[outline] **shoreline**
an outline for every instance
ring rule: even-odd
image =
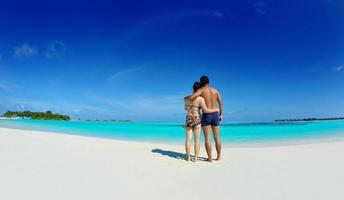
[[[241,148],[260,147],[288,146],[301,145],[315,144],[328,143],[339,141],[344,141],[344,133],[339,132],[337,133],[324,136],[310,137],[287,139],[278,139],[274,140],[258,141],[225,143],[223,141],[222,146],[225,147],[239,147]],[[154,140],[137,140],[107,137],[96,136],[90,135],[86,135],[74,133],[69,133],[48,131],[31,129],[19,128],[15,128],[1,127],[0,125],[0,129],[6,129],[24,131],[30,131],[45,134],[49,133],[47,134],[67,135],[81,137],[100,139],[109,140],[138,143],[145,144],[163,144],[170,145],[183,146],[185,141],[176,142],[178,141]],[[193,145],[193,140],[192,143]]]

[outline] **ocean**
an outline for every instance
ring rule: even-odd
[[[180,123],[158,123],[136,122],[111,122],[71,121],[48,121],[42,120],[20,119],[15,120],[9,119],[0,119],[0,127],[19,129],[41,131],[44,135],[44,131],[67,134],[105,138],[134,141],[162,142],[163,143],[183,143],[185,136],[185,130]],[[321,138],[335,138],[344,136],[344,121],[339,120],[337,121],[325,121],[303,122],[281,123],[230,123],[221,125],[221,139],[224,144],[240,144],[266,142],[277,142],[299,140],[309,140]]]

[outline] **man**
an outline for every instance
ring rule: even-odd
[[[189,98],[193,100],[199,96],[202,96],[205,100],[206,106],[209,108],[214,109],[219,105],[220,112],[210,113],[202,113],[202,119],[201,123],[205,137],[205,145],[208,157],[208,162],[212,162],[212,150],[211,139],[210,135],[212,130],[216,146],[217,156],[216,160],[221,160],[221,150],[220,131],[219,122],[222,121],[223,105],[220,93],[214,88],[209,86],[209,79],[207,76],[203,76],[199,79],[202,85],[202,88],[195,92],[193,95],[184,98]]]

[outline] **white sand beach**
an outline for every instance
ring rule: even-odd
[[[309,144],[261,147],[224,147],[223,161],[210,163],[204,162],[192,163],[177,158],[183,156],[184,150],[182,144],[180,146],[161,144],[147,144],[42,132],[29,131],[0,128],[0,199],[5,200],[75,200],[151,199],[174,199],[259,200],[344,200],[344,141]],[[202,147],[201,156],[205,156],[204,148]]]

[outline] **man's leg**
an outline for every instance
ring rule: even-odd
[[[212,162],[212,154],[211,137],[211,126],[202,126],[205,138],[205,146],[207,153],[208,157],[207,161],[210,162]]]
[[[221,148],[222,148],[220,137],[220,126],[212,126],[212,130],[214,135],[215,144],[216,146],[217,156],[216,160],[220,160],[221,158]]]

